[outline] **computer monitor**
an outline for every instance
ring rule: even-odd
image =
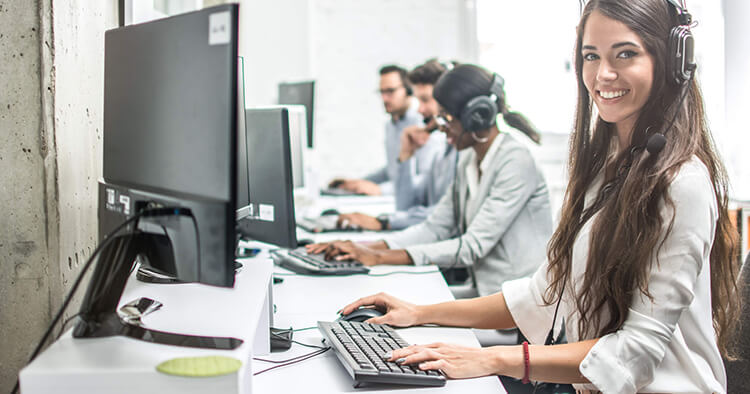
[[[197,347],[232,348],[243,342],[233,338],[198,337],[159,332],[129,325],[118,318],[116,308],[136,256],[142,264],[156,266],[181,281],[233,287],[235,271],[234,255],[237,240],[235,228],[238,191],[238,71],[237,50],[239,5],[228,4],[145,23],[110,30],[105,33],[103,159],[103,179],[99,184],[99,230],[101,241],[110,245],[103,249],[81,307],[81,319],[74,331],[74,337],[91,337],[123,335],[154,342]],[[144,211],[167,207],[173,208],[174,216],[144,216],[127,228],[126,233],[106,240],[102,238],[123,222]]]
[[[283,82],[278,85],[278,103],[284,105],[304,105],[306,109],[307,127],[307,146],[313,149],[314,131],[314,105],[315,81],[290,82]]]
[[[250,199],[251,213],[249,217],[239,222],[240,231],[255,240],[293,249],[297,246],[290,145],[290,112],[288,108],[279,107],[246,109],[247,148],[249,165]]]
[[[245,113],[245,109],[244,62],[244,57],[238,57],[237,86],[237,197],[236,202],[237,212],[236,219],[240,220],[248,214],[249,204],[249,193],[248,164],[246,134]]]

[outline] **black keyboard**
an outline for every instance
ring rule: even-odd
[[[351,260],[346,261],[324,260],[324,254],[308,254],[304,247],[291,250],[279,249],[272,252],[272,257],[276,264],[295,272],[304,274],[333,275],[365,274],[371,271],[359,262]]]
[[[400,365],[393,362],[384,361],[383,356],[389,351],[409,346],[390,326],[366,323],[341,321],[333,322],[322,322],[318,321],[318,328],[334,350],[338,358],[352,378],[357,382],[402,384],[407,385],[432,386],[444,386],[447,378],[440,372],[419,370],[416,366]]]
[[[362,227],[349,225],[340,227],[337,225],[338,215],[325,215],[315,218],[300,218],[296,219],[296,225],[304,230],[312,233],[329,232],[336,231],[340,232],[349,231],[362,231]]]
[[[329,188],[325,189],[322,189],[320,192],[321,195],[330,196],[359,196],[363,195],[363,194],[348,190],[339,188]]]

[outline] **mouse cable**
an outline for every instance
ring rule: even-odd
[[[253,376],[255,376],[268,371],[285,366],[290,365],[301,362],[319,355],[324,353],[331,349],[331,347],[325,347],[327,348],[320,349],[304,355],[291,359],[289,359],[294,361],[291,361],[282,363],[265,369],[257,372],[253,373]],[[252,358],[255,360],[257,358]]]
[[[102,249],[115,239],[114,235],[131,223],[139,220],[144,216],[154,216],[183,215],[184,208],[158,208],[139,211],[119,225],[104,237],[104,241],[99,244],[88,258],[73,284],[68,292],[59,309],[32,353],[27,363],[28,366],[38,355],[67,308],[72,298],[83,279],[85,274],[93,262],[95,257],[100,253]],[[20,387],[20,376],[17,380],[10,394],[16,394]]]

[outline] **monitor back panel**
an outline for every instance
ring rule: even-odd
[[[314,93],[315,81],[304,81],[300,82],[280,83],[278,86],[279,104],[290,105],[304,105],[306,109],[307,127],[307,144],[309,148],[313,148],[314,124]]]
[[[252,216],[237,223],[241,233],[248,238],[277,245],[282,247],[295,248],[297,243],[294,210],[290,146],[289,111],[284,108],[273,108],[271,109],[246,109],[246,116],[248,165],[250,188],[250,204],[252,208]]]

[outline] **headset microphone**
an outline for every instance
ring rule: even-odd
[[[664,147],[667,141],[664,135],[660,133],[656,133],[649,137],[646,145],[646,149],[650,155],[655,155],[659,153]]]

